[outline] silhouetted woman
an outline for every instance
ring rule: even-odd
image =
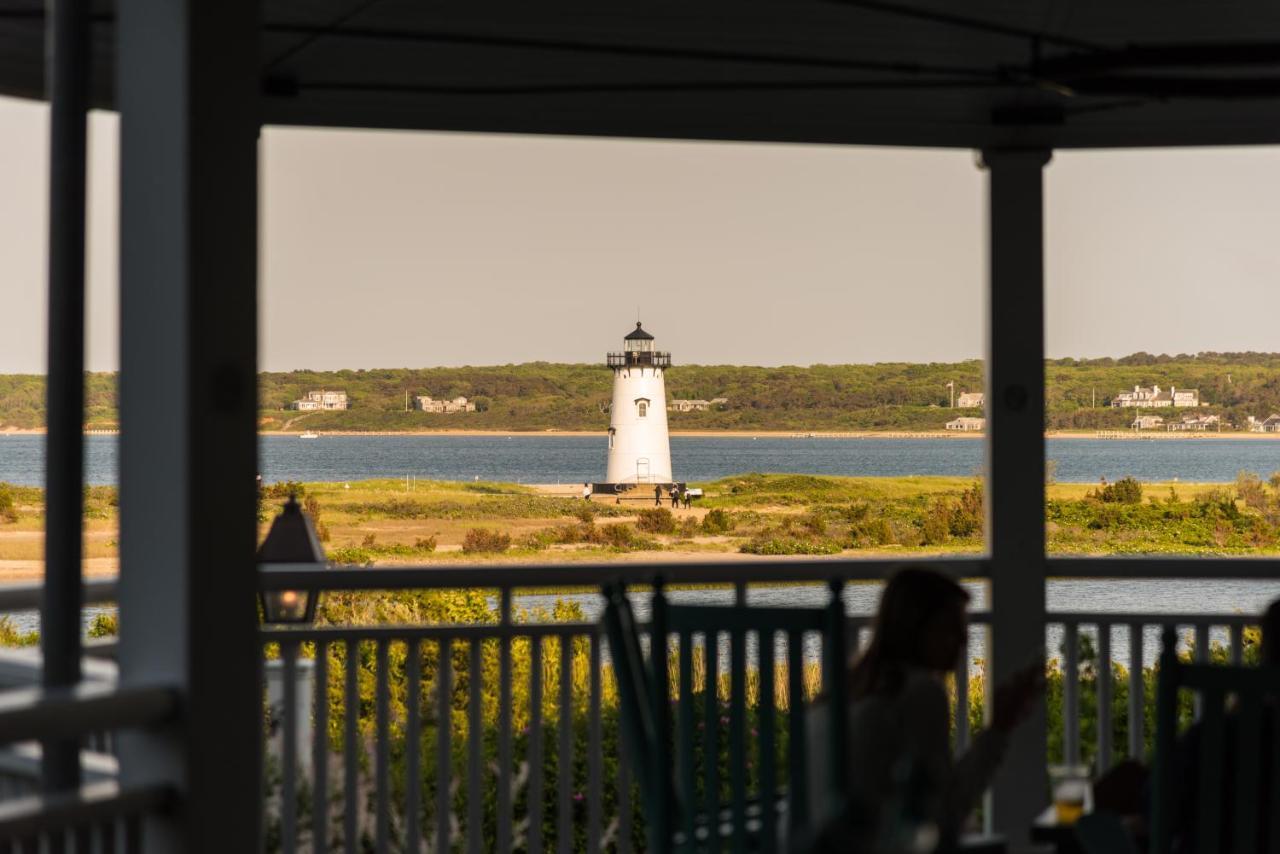
[[[894,574],[885,586],[874,623],[872,641],[848,672],[848,755],[846,764],[853,803],[884,834],[884,824],[905,807],[919,821],[934,825],[943,840],[954,839],[990,782],[1004,752],[1009,732],[1028,715],[1043,682],[1043,661],[1036,660],[996,691],[992,727],[976,734],[964,754],[954,760],[950,740],[950,707],[943,677],[957,666],[966,650],[968,592],[944,574],[921,568],[905,568]],[[815,747],[821,749],[822,738],[814,737]]]

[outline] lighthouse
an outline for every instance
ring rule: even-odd
[[[670,353],[655,350],[654,337],[637,322],[636,327],[625,336],[622,353],[610,352],[606,361],[614,374],[610,424],[608,441],[606,482],[610,484],[669,484],[673,482],[671,466],[665,388],[665,371],[671,364]]]

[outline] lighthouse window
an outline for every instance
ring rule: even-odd
[[[638,417],[643,418],[647,416],[648,400],[637,400],[637,407]]]
[[[616,432],[614,428],[609,428],[608,433],[608,446],[609,450],[613,450],[615,445],[615,434]]]

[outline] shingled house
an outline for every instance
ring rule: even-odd
[[[1132,391],[1122,391],[1113,398],[1110,405],[1114,408],[1135,407],[1147,408],[1170,407],[1196,407],[1200,405],[1198,389],[1185,389],[1179,390],[1172,386],[1165,391],[1157,385],[1150,387],[1143,387],[1135,385]]]

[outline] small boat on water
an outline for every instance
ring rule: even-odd
[[[299,438],[304,439],[315,439],[319,438],[319,434],[315,432],[311,431],[307,431],[300,434]]]

